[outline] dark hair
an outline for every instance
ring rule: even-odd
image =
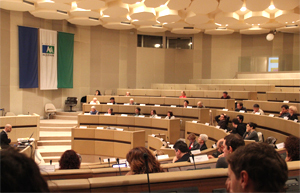
[[[245,170],[248,174],[249,178],[253,183],[254,192],[279,192],[283,191],[285,183],[288,178],[288,172],[286,163],[276,151],[273,147],[270,146],[265,143],[251,143],[246,146],[238,148],[235,152],[225,157],[230,167],[237,179],[240,179],[240,175],[241,171]]]
[[[245,146],[245,143],[243,138],[238,134],[231,134],[224,137],[225,141],[226,139],[225,143],[227,147],[228,151],[231,146],[233,152],[234,151],[239,147],[241,146]]]
[[[139,111],[140,111],[142,110],[138,107],[135,108]]]
[[[239,122],[237,118],[233,118],[232,120],[232,124],[233,123],[237,125],[239,124]]]
[[[173,147],[176,151],[179,150],[183,153],[189,152],[189,150],[186,143],[180,140],[176,142]]]
[[[171,118],[173,116],[173,112],[172,111],[168,111],[168,113],[170,113]]]
[[[229,92],[225,91],[222,93],[228,95],[228,93]]]
[[[238,104],[242,107],[243,107],[243,103],[242,102],[238,102]]]
[[[254,108],[258,108],[261,107],[257,104],[254,104],[253,106]]]
[[[100,90],[96,90],[96,91],[98,94],[96,95],[101,95],[101,94]]]
[[[115,98],[113,97],[111,97],[110,100],[115,100]]]
[[[284,105],[281,106],[281,108],[285,108],[286,110],[289,109],[289,106],[284,104]]]
[[[284,144],[285,144],[286,151],[288,152],[288,157],[290,157],[291,161],[295,161],[300,160],[299,151],[300,141],[298,137],[291,135],[290,136],[286,138],[286,140]]]
[[[189,101],[188,100],[184,100],[184,103],[185,101],[188,105],[189,103]]]
[[[156,111],[157,110],[152,110],[154,114],[157,114]]]
[[[160,164],[152,154],[149,150],[144,147],[137,147],[132,149],[127,153],[126,158],[130,166],[131,170],[134,174],[145,174],[146,172],[146,167],[145,163],[144,154],[147,154],[148,156],[148,163],[149,173],[154,173],[163,172],[163,170],[160,165]]]
[[[60,167],[60,169],[79,169],[80,167],[80,161],[79,157],[75,151],[73,150],[66,150],[62,155],[59,161]]]
[[[248,124],[251,128],[252,126],[254,130],[257,126],[257,124],[252,122],[249,122]]]
[[[49,192],[48,186],[44,179],[41,175],[39,168],[33,159],[29,158],[24,153],[19,153],[17,149],[11,148],[7,148],[9,149],[1,150],[0,153],[1,157],[0,161],[1,169],[1,192]]]
[[[243,115],[238,115],[236,116],[239,117],[239,118],[243,123],[244,117]]]
[[[113,109],[112,108],[108,108],[112,111],[110,112],[113,112]]]

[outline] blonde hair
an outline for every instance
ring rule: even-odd
[[[295,114],[297,111],[297,107],[295,106],[289,106],[289,110],[290,108]]]

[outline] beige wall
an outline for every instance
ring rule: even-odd
[[[238,70],[238,66],[242,64],[239,57],[247,57],[273,55],[294,55],[293,59],[286,60],[294,66],[299,66],[299,35],[278,33],[273,42],[267,42],[264,35],[253,36],[241,35],[237,33],[224,36],[212,36],[201,33],[193,35],[193,50],[142,48],[137,48],[137,30],[122,31],[105,29],[101,26],[91,27],[76,26],[65,21],[55,21],[36,18],[27,12],[20,12],[8,11],[0,9],[1,56],[0,73],[0,82],[1,88],[0,107],[18,114],[37,113],[44,116],[44,105],[49,102],[53,103],[58,109],[64,109],[64,102],[68,96],[76,97],[80,100],[83,95],[94,94],[95,89],[99,89],[103,94],[105,90],[112,90],[115,94],[117,88],[150,88],[151,83],[188,83],[190,79],[225,79],[234,78]],[[74,89],[60,89],[52,91],[41,91],[37,89],[19,89],[18,34],[18,25],[56,30],[75,34],[74,53]],[[157,34],[164,36],[164,45],[166,36],[179,36],[169,32]]]

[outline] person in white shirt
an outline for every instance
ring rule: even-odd
[[[254,104],[253,106],[253,110],[252,114],[260,113],[260,115],[264,115],[264,111],[259,108],[261,107],[257,104]]]
[[[100,104],[100,103],[97,99],[96,97],[94,98],[93,99],[90,103],[90,104],[97,105],[95,104]]]
[[[150,114],[150,118],[156,118],[157,117],[156,110],[151,110]]]
[[[175,119],[175,116],[173,116],[173,112],[172,111],[168,111],[167,116],[166,115],[165,119]]]

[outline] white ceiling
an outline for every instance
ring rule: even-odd
[[[268,33],[273,30],[281,31],[285,33],[299,33],[300,16],[299,11],[300,0],[199,0],[0,0],[0,8],[8,10],[19,11],[28,11],[36,17],[54,20],[66,20],[72,24],[86,26],[92,26],[101,25],[106,28],[120,30],[136,29],[142,32],[159,32],[170,31],[177,34],[193,34],[201,32],[213,35],[223,35],[230,34],[234,32],[251,35]],[[243,7],[247,8],[243,11],[239,10]]]

